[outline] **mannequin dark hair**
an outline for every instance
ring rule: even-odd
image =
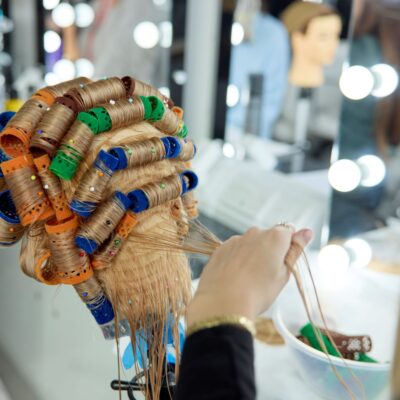
[[[261,10],[263,13],[267,13],[277,18],[279,18],[280,14],[284,11],[284,9],[288,7],[294,0],[261,0]]]

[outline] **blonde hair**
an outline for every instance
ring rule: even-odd
[[[184,251],[183,240],[189,229],[188,220],[197,215],[195,198],[191,194],[183,201],[179,196],[136,214],[134,228],[126,238],[108,267],[87,271],[89,256],[82,252],[84,259],[81,267],[87,276],[77,284],[76,275],[71,281],[84,302],[84,288],[92,288],[98,297],[99,291],[104,291],[111,304],[115,315],[116,337],[119,333],[118,321],[128,320],[133,348],[135,350],[137,333],[145,332],[147,347],[148,367],[146,391],[146,397],[157,398],[160,391],[166,357],[167,341],[166,328],[172,332],[177,353],[177,371],[179,366],[179,338],[178,325],[191,296],[191,275],[187,258]],[[162,118],[159,123],[141,120],[127,127],[116,129],[95,135],[72,180],[60,179],[63,197],[70,205],[78,187],[86,173],[93,168],[93,164],[100,150],[108,151],[113,148],[126,146],[152,139],[166,137],[160,129],[164,127]],[[21,248],[20,263],[23,272],[36,280],[49,284],[57,284],[62,281],[57,267],[51,254],[52,245],[48,227],[51,221],[39,218],[26,227]],[[101,202],[105,202],[116,190],[125,194],[155,182],[160,182],[168,177],[175,176],[181,181],[179,174],[188,169],[187,156],[182,158],[170,159],[165,158],[142,165],[115,171],[101,194]],[[170,121],[175,121],[165,99],[159,95]],[[86,220],[74,214],[73,220],[78,220],[80,228],[85,225]],[[180,122],[179,127],[169,133],[178,134],[182,127]],[[176,115],[182,117],[182,110],[177,110]],[[142,88],[137,81],[135,90]],[[54,107],[60,107],[61,102],[57,102]],[[54,224],[62,223],[53,218]],[[109,109],[113,106],[108,104],[104,109]],[[71,223],[71,217],[63,221]],[[152,93],[158,95],[154,88]],[[68,122],[67,129],[72,125]],[[147,350],[139,349],[142,353]],[[8,182],[13,182],[10,177]],[[147,85],[144,89],[149,90]]]

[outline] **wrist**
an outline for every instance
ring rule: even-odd
[[[242,316],[250,320],[254,320],[257,316],[251,301],[247,297],[244,299],[237,295],[233,296],[225,295],[210,295],[197,293],[189,305],[187,315],[187,325],[197,324],[202,321],[210,318],[219,317],[230,315]]]

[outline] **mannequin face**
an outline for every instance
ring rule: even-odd
[[[292,35],[292,41],[293,49],[295,56],[300,54],[302,58],[307,58],[307,61],[314,64],[323,65],[329,65],[334,61],[341,31],[342,25],[340,18],[336,15],[330,15],[314,18],[309,24],[306,33],[296,32]]]

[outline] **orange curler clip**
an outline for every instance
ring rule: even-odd
[[[56,285],[60,284],[58,277],[52,277],[52,279],[48,279],[44,277],[43,272],[49,261],[51,254],[50,252],[46,252],[42,257],[40,257],[36,264],[35,269],[35,276],[38,281],[47,285]]]
[[[183,119],[184,114],[184,110],[181,107],[175,106],[170,110],[178,117],[178,119],[182,121]]]
[[[62,189],[61,183],[57,177],[53,175],[49,168],[51,161],[49,156],[46,154],[42,156],[34,159],[34,163],[38,171],[45,189],[46,189],[48,197],[51,203],[56,215],[57,221],[62,221],[71,217],[73,214],[69,207],[68,202]]]
[[[33,167],[33,159],[32,155],[28,154],[26,154],[10,160],[3,162],[0,166],[4,175],[6,176],[14,172],[19,169],[27,167]]]
[[[64,233],[68,231],[76,229],[79,227],[79,223],[78,219],[76,215],[73,215],[73,217],[61,223],[53,219],[49,221],[45,224],[45,229],[48,234],[57,234]]]
[[[32,180],[37,181],[35,173],[36,171],[33,161],[32,155],[26,154],[2,163],[0,166],[3,172],[6,181],[16,204],[17,212],[20,218],[22,226],[26,226],[36,222],[44,220],[54,215],[54,211],[51,206],[49,199],[45,196],[43,196],[42,201],[28,207],[27,204],[18,204],[16,198],[14,198],[15,190],[12,179],[14,178],[12,175],[20,169],[27,168],[32,169],[32,174],[31,176]],[[39,182],[37,184],[37,193],[43,188]]]
[[[132,230],[137,224],[138,222],[136,217],[134,213],[129,212],[125,214],[125,215],[120,222],[116,229],[116,234],[122,238],[125,239],[127,238]]]
[[[12,127],[7,127],[0,133],[0,142],[1,146],[6,154],[11,157],[17,157],[22,155],[26,153],[29,146],[30,137],[26,131],[20,128]]]
[[[71,272],[65,272],[57,271],[58,278],[57,279],[58,283],[73,285],[78,284],[84,282],[93,276],[93,269],[85,252],[82,256],[86,257],[86,263],[78,268]],[[55,235],[68,232],[69,231],[75,231],[79,225],[78,217],[74,214],[71,218],[61,223],[53,219],[49,221],[45,224],[45,228],[46,232],[50,235]],[[76,253],[80,252],[76,247]]]
[[[45,89],[40,89],[31,97],[42,101],[46,103],[49,107],[52,106],[55,100],[55,96]]]
[[[127,238],[134,227],[137,225],[138,221],[134,213],[128,211],[121,220],[117,227],[116,226],[115,232],[108,241],[99,251],[94,254],[92,261],[92,265],[95,270],[99,270],[104,269],[110,266],[113,259],[117,254],[121,248],[124,242]]]

